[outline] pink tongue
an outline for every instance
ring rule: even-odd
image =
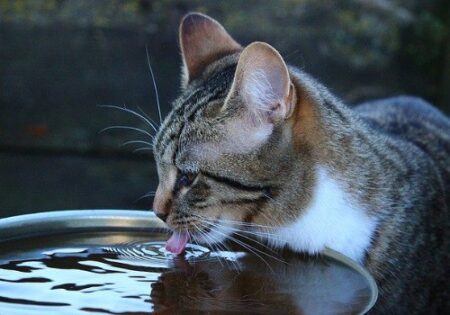
[[[166,243],[166,244],[165,248],[172,253],[177,255],[181,254],[184,250],[189,239],[189,235],[188,232],[182,232],[174,231],[172,235]]]

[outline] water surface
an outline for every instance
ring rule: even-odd
[[[271,252],[266,249],[256,247],[254,254],[237,247],[216,251],[194,244],[188,245],[185,255],[176,257],[166,251],[163,244],[168,235],[152,233],[80,233],[61,236],[43,237],[2,244],[0,259],[0,314],[228,314],[358,314],[369,302],[371,293],[366,279],[354,270],[330,258],[318,257],[313,259],[287,252]]]

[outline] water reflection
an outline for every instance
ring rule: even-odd
[[[157,282],[152,285],[151,297],[156,311],[165,311],[170,314],[177,310],[186,310],[218,313],[255,314],[356,314],[366,305],[369,292],[367,285],[357,273],[341,265],[324,260],[303,260],[296,258],[288,259],[286,264],[270,262],[272,270],[258,258],[252,255],[246,255],[240,259],[241,270],[236,270],[233,265],[220,265],[218,261],[199,264],[184,264],[185,268],[181,268],[162,273]]]
[[[0,254],[0,314],[64,314],[87,313],[126,314],[191,314],[200,313],[223,314],[358,314],[368,302],[370,293],[367,281],[359,274],[346,266],[327,258],[311,259],[289,253],[280,253],[278,259],[283,260],[267,259],[265,263],[258,257],[239,249],[227,252],[211,251],[204,247],[193,245],[188,246],[186,256],[176,257],[165,251],[162,241],[149,242],[140,239],[130,242],[105,246],[81,244],[77,248],[73,243],[63,247],[48,247],[22,251],[19,260],[13,253],[21,244],[15,244],[11,253]]]

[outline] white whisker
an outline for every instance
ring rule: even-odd
[[[138,148],[134,150],[133,149],[133,153],[139,152],[142,151],[153,151],[153,149],[148,147],[140,147],[142,148]]]
[[[138,109],[142,114],[143,115],[149,120],[156,126],[158,127],[161,125],[156,122],[146,113],[145,112],[140,106],[137,106]]]
[[[116,109],[119,110],[129,113],[139,118],[149,125],[156,133],[157,131],[157,129],[151,121],[142,115],[138,113],[137,112],[127,108],[125,106],[123,107],[118,106],[114,105],[98,105],[99,107]]]
[[[101,130],[100,130],[99,134],[100,133],[110,130],[115,129],[123,129],[136,131],[144,134],[148,136],[153,139],[153,135],[152,135],[146,131],[139,128],[127,126],[109,126],[111,127],[107,127]]]
[[[215,243],[210,235],[209,237],[207,233],[202,231],[198,226],[194,224],[196,228],[199,233],[208,244],[209,248],[210,247],[215,251],[219,252],[224,250],[230,252],[232,251],[227,247],[225,243],[221,242],[222,243]],[[236,271],[240,270],[239,266],[237,262],[225,260],[225,262],[227,262],[231,263]],[[219,256],[218,259],[222,266],[221,260]],[[199,223],[203,226],[204,226],[200,221]],[[212,241],[210,243],[208,239]]]
[[[238,240],[235,238],[229,235],[227,235],[219,231],[215,231],[221,234],[225,237],[246,249],[251,252],[263,261],[268,267],[271,271],[273,271],[269,263],[260,255],[255,251],[257,251],[270,257],[272,257],[271,256],[263,252],[262,252],[247,244]]]
[[[142,199],[149,197],[154,197],[156,192],[155,191],[151,191],[147,193],[140,197],[134,201],[135,203],[141,200]]]
[[[241,230],[234,228],[231,227],[231,228],[233,231],[233,233],[248,240],[252,241],[267,249],[273,253],[276,254],[278,253],[273,249],[262,243],[256,240],[241,234],[238,232],[242,232]],[[207,222],[210,224],[218,228],[220,227],[219,225],[212,222]]]
[[[151,66],[149,54],[148,49],[148,47],[146,47],[146,53],[148,66],[150,71],[151,77],[153,83],[156,99],[158,111],[159,116],[160,124],[162,123],[162,118],[160,106],[158,89],[157,88],[156,82],[153,71]]]
[[[221,251],[217,243],[215,249],[214,243],[210,237],[208,237],[207,233],[203,232],[196,224],[192,222],[193,225],[196,230],[203,238],[208,244],[208,246],[212,248],[215,251]],[[218,259],[222,267],[223,267],[223,265],[221,261],[221,259]],[[208,240],[208,239],[212,241],[210,243]]]
[[[151,149],[152,145],[150,142],[149,142],[141,140],[134,140],[130,141],[127,141],[120,145],[122,146],[120,147],[125,146],[131,144],[145,144],[149,146]]]
[[[237,239],[230,235],[228,235],[216,229],[213,232],[221,234],[224,238],[234,242],[239,245],[251,252],[259,258],[267,265],[269,269],[270,269],[272,273],[273,271],[270,265],[262,256],[257,253],[259,253],[282,263],[286,263],[284,261],[267,253],[256,248]]]
[[[216,221],[238,225],[248,227],[260,228],[265,229],[272,229],[276,227],[270,226],[262,225],[249,222],[245,222],[232,220],[226,219],[213,219]]]

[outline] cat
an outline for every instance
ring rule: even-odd
[[[245,47],[236,42],[216,20],[199,13],[191,13],[183,18],[179,30],[183,64],[182,91],[157,133],[153,145],[159,180],[154,202],[154,212],[174,231],[166,246],[172,252],[181,253],[189,240],[211,244],[225,242],[234,231],[247,231],[263,239],[271,246],[315,255],[328,247],[341,252],[366,267],[378,282],[380,297],[371,314],[443,314],[449,312],[448,278],[450,179],[450,119],[426,102],[416,97],[397,97],[370,102],[351,108],[345,105],[325,87],[306,73],[285,63],[279,52],[267,43],[255,42]]]

